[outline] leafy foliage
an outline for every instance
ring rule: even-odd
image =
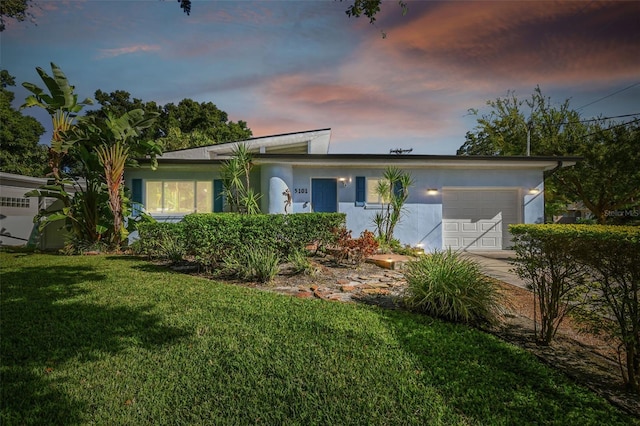
[[[78,95],[74,93],[74,88],[68,81],[61,69],[55,64],[51,62],[52,77],[48,73],[38,66],[36,70],[46,87],[47,91],[32,83],[25,82],[21,85],[33,94],[28,96],[21,108],[34,107],[40,107],[47,111],[52,118],[53,134],[49,151],[49,166],[57,183],[63,180],[61,166],[63,161],[74,144],[64,137],[64,133],[72,129],[76,118],[85,105],[90,105],[94,102],[88,98],[78,103]]]
[[[155,241],[160,239],[162,234],[169,233],[169,236],[183,241],[187,254],[194,257],[195,261],[207,269],[222,263],[229,256],[246,251],[250,247],[269,247],[279,258],[284,259],[292,252],[304,250],[306,245],[313,242],[323,245],[333,242],[334,237],[330,230],[336,227],[344,226],[346,215],[337,213],[318,213],[275,215],[241,215],[230,213],[214,213],[210,214],[192,214],[185,217],[182,222],[174,224],[160,223],[144,224],[140,231],[141,251],[153,257],[159,250]]]
[[[52,116],[54,131],[49,152],[49,162],[55,182],[29,193],[30,196],[51,196],[63,202],[60,210],[39,212],[36,220],[41,222],[41,228],[60,219],[65,219],[67,227],[73,231],[73,241],[77,243],[85,242],[90,244],[105,239],[117,250],[128,232],[124,225],[124,218],[131,212],[130,205],[123,183],[124,167],[138,165],[131,157],[150,155],[153,166],[156,156],[162,153],[154,143],[141,139],[142,131],[152,125],[154,118],[153,114],[147,114],[141,109],[133,110],[118,116],[107,115],[106,120],[97,120],[95,116],[83,117],[76,122],[77,116],[84,106],[93,103],[89,98],[79,103],[73,88],[60,68],[52,63],[52,77],[38,67],[38,73],[47,87],[48,92],[32,83],[22,83],[32,94],[27,98],[23,107],[37,106],[43,108]],[[62,164],[70,157],[77,167],[73,174],[84,179],[84,184],[79,184],[76,178],[69,176]],[[76,195],[72,197],[67,189],[74,185]]]
[[[6,86],[15,86],[15,79],[5,70],[0,70],[0,123],[0,147],[0,171],[38,177],[44,176],[46,172],[47,154],[47,147],[39,144],[39,138],[45,131],[44,127],[33,117],[23,115],[20,111],[14,109],[11,104],[14,98],[14,93],[8,90]]]
[[[534,326],[537,337],[540,343],[549,345],[554,337],[561,322],[568,313],[579,306],[578,302],[585,293],[585,269],[576,262],[574,257],[568,248],[574,244],[572,237],[560,232],[549,231],[550,227],[536,227],[515,225],[510,227],[516,253],[516,273],[527,282],[534,295]],[[541,327],[538,331],[538,320]]]
[[[253,169],[253,157],[246,144],[238,144],[234,150],[231,158],[224,162],[220,171],[223,185],[223,191],[224,197],[229,205],[231,212],[235,212],[249,214],[255,214],[260,213],[259,201],[262,195],[255,192],[250,183],[251,170]]]
[[[348,7],[345,13],[350,17],[358,18],[363,15],[368,18],[370,23],[373,24],[376,20],[376,16],[380,11],[380,7],[382,3],[382,0],[354,0],[352,5]],[[402,8],[403,16],[407,10],[407,2],[403,0],[398,0],[398,4]]]
[[[343,227],[334,229],[336,251],[334,256],[338,263],[347,264],[358,266],[365,262],[368,257],[376,253],[378,248],[378,243],[373,233],[365,229],[361,234],[359,238],[352,238],[352,231]]]
[[[390,244],[393,239],[393,235],[396,225],[400,222],[404,206],[409,194],[409,187],[413,185],[413,180],[410,174],[399,169],[393,166],[389,166],[385,170],[383,177],[378,183],[376,190],[383,203],[381,211],[376,212],[373,220],[377,230],[378,238],[386,244]]]
[[[608,221],[607,212],[619,209],[638,207],[640,174],[637,165],[640,161],[640,120],[621,124],[604,120],[586,123],[581,121],[579,113],[572,109],[568,99],[558,106],[537,87],[529,100],[523,100],[517,98],[514,92],[508,92],[506,97],[486,102],[491,109],[489,114],[480,115],[478,110],[470,110],[471,114],[477,116],[477,125],[473,131],[467,133],[465,142],[457,151],[457,155],[525,155],[527,151],[527,139],[530,139],[530,155],[553,156],[582,156],[583,160],[573,167],[554,171],[545,181],[546,214],[560,212],[568,203],[581,202],[589,209],[600,223]]]
[[[557,279],[566,279],[576,276],[585,278],[586,285],[582,287],[581,297],[587,300],[581,312],[584,317],[590,318],[589,327],[595,330],[603,330],[611,337],[618,340],[625,355],[625,361],[621,368],[624,380],[633,391],[640,393],[640,265],[638,261],[640,257],[640,228],[632,227],[589,225],[513,225],[509,227],[518,242],[518,261],[527,272],[535,267],[545,267],[550,270],[548,264],[556,258],[561,260],[561,268],[555,267]],[[572,275],[560,275],[568,271]],[[522,257],[521,253],[525,253],[528,257]],[[526,275],[538,279],[530,274]]]
[[[435,252],[407,263],[405,271],[407,286],[403,299],[406,306],[410,309],[455,322],[473,323],[490,322],[496,322],[501,311],[501,296],[497,287],[493,281],[482,274],[478,264],[472,260],[463,258],[457,253],[448,250]]]
[[[234,252],[224,259],[225,271],[230,272],[247,281],[257,281],[261,283],[269,283],[277,274],[279,269],[280,257],[274,251],[267,247],[262,247],[250,246],[243,250]]]
[[[218,109],[216,105],[210,102],[199,103],[189,99],[183,99],[177,104],[169,103],[165,105],[159,105],[152,101],[146,102],[137,98],[131,99],[130,93],[122,90],[118,90],[108,93],[98,90],[94,94],[101,109],[90,111],[86,114],[100,120],[105,120],[109,115],[120,116],[129,111],[139,109],[143,110],[146,114],[156,116],[156,121],[141,134],[141,140],[156,140],[163,152],[168,151],[234,141],[245,140],[251,137],[252,133],[244,121],[231,122],[226,112]]]

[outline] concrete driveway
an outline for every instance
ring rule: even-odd
[[[476,261],[480,266],[484,274],[491,277],[512,285],[527,289],[526,282],[519,277],[513,270],[514,267],[511,260],[515,258],[515,251],[509,250],[503,250],[499,251],[483,251],[463,252],[462,256]]]

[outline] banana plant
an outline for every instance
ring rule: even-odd
[[[111,238],[112,245],[115,249],[119,248],[127,233],[124,223],[125,202],[129,199],[124,198],[124,171],[127,166],[134,167],[139,165],[135,157],[150,156],[153,169],[157,168],[157,156],[162,153],[158,145],[151,141],[141,140],[142,131],[152,125],[157,115],[152,113],[146,113],[141,108],[127,112],[118,117],[108,114],[105,120],[92,116],[81,119],[74,131],[64,135],[76,145],[76,151],[80,152],[89,157],[84,166],[90,171],[95,168],[96,159],[101,169],[99,174],[93,173],[106,187],[109,199],[108,205],[112,215]],[[93,154],[94,161],[90,161]]]
[[[19,108],[39,107],[45,109],[51,117],[53,126],[53,134],[49,151],[49,165],[56,183],[60,183],[63,179],[60,168],[63,160],[73,145],[64,135],[73,128],[75,119],[84,106],[94,104],[90,97],[78,103],[78,95],[74,93],[74,86],[70,85],[64,73],[56,64],[51,63],[52,76],[38,66],[36,70],[49,92],[33,83],[25,82],[21,85],[33,94],[26,98],[24,104]]]

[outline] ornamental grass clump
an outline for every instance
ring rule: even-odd
[[[244,251],[236,253],[227,257],[224,262],[224,272],[228,274],[234,275],[246,281],[257,281],[263,283],[268,283],[276,276],[279,270],[280,258],[274,251],[266,248],[258,247],[247,247]]]
[[[493,281],[482,274],[478,264],[472,260],[463,258],[459,254],[449,251],[438,251],[414,261],[407,263],[405,271],[405,277],[407,281],[407,288],[404,295],[404,303],[409,309],[455,322],[472,323],[495,323],[498,319],[502,306],[501,294]]]

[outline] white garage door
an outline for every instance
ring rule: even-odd
[[[511,246],[511,239],[507,229],[509,224],[519,223],[520,212],[518,190],[476,190],[444,189],[443,194],[443,246],[455,250],[497,250],[506,249]]]

